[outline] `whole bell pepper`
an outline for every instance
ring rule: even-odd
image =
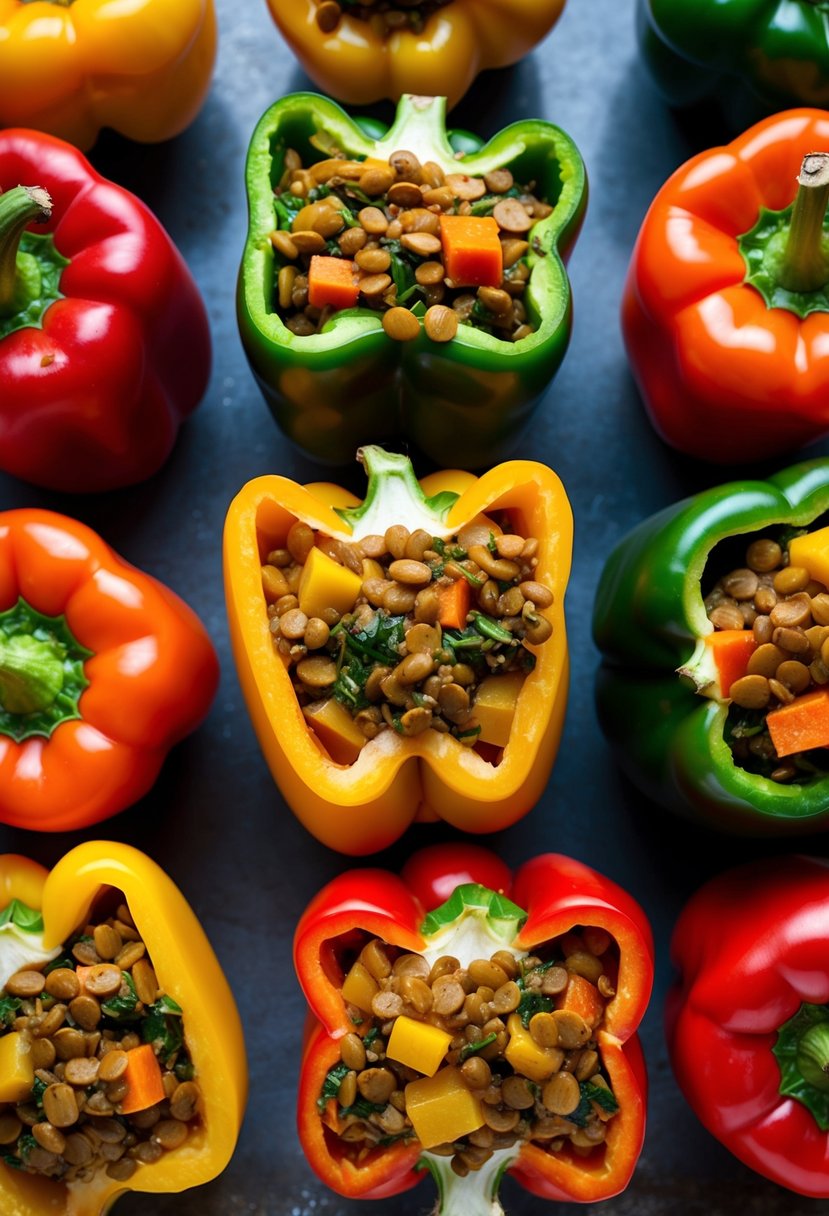
[[[309,831],[329,847],[357,856],[380,850],[397,840],[414,820],[443,818],[464,831],[487,833],[511,825],[531,809],[547,784],[563,726],[569,672],[563,606],[572,546],[572,513],[561,482],[549,468],[533,462],[508,462],[477,478],[456,470],[435,473],[418,483],[408,458],[367,447],[361,454],[370,480],[364,504],[340,487],[322,482],[303,487],[280,476],[264,476],[248,483],[233,500],[224,527],[225,590],[233,652],[247,706],[271,772],[291,809]],[[447,538],[486,509],[513,511],[539,543],[537,575],[553,592],[553,605],[542,613],[553,622],[553,636],[538,649],[536,665],[519,692],[509,743],[490,760],[467,748],[454,737],[429,730],[409,739],[389,731],[363,748],[354,764],[336,764],[308,728],[283,660],[274,648],[261,574],[265,554],[283,544],[289,528],[297,519],[331,537],[354,541],[400,523]]]
[[[766,860],[723,873],[697,892],[683,910],[673,936],[671,954],[680,975],[667,1000],[667,1034],[673,1069],[687,1100],[705,1127],[747,1166],[781,1186],[807,1196],[829,1199],[829,976],[825,948],[829,903],[829,869],[825,860],[791,856]]]
[[[784,785],[736,765],[724,734],[730,702],[713,687],[702,697],[695,690],[706,683],[706,640],[715,632],[703,605],[701,583],[710,554],[726,538],[738,536],[746,543],[774,525],[805,527],[829,510],[829,459],[799,464],[764,481],[734,482],[711,489],[669,507],[639,524],[610,554],[598,586],[593,620],[594,638],[605,659],[596,680],[600,722],[626,773],[647,796],[678,814],[702,819],[713,827],[749,835],[805,834],[829,826],[829,778],[817,776],[806,784]]]
[[[316,20],[317,0],[267,0],[274,20],[304,69],[321,90],[351,105],[367,105],[387,98],[395,103],[403,93],[446,94],[451,108],[460,100],[480,71],[515,64],[549,33],[561,14],[566,0],[498,0],[482,8],[469,0],[455,0],[425,18],[421,29],[399,29],[389,38],[375,32],[370,23],[357,18],[344,9],[337,29],[323,34]]]
[[[128,1182],[113,1180],[101,1171],[88,1181],[66,1184],[58,1180],[27,1174],[0,1162],[0,1210],[20,1216],[104,1216],[116,1199],[127,1191],[155,1194],[178,1192],[210,1181],[225,1169],[235,1148],[247,1098],[247,1065],[241,1024],[232,992],[202,928],[184,897],[166,874],[148,857],[128,845],[98,841],[81,844],[63,857],[50,873],[26,858],[8,854],[0,857],[0,912],[16,900],[43,915],[24,931],[16,931],[12,949],[20,953],[20,962],[48,958],[85,923],[92,903],[108,887],[122,892],[137,929],[148,948],[160,986],[181,1007],[186,1046],[195,1070],[204,1105],[203,1115],[180,1150],[166,1153],[157,1163],[140,1167]],[[0,931],[0,959],[9,946],[8,935]]]
[[[491,462],[494,447],[514,438],[554,376],[566,352],[571,328],[571,290],[562,260],[575,240],[587,204],[584,166],[572,140],[557,127],[536,119],[513,124],[483,146],[475,137],[445,130],[445,99],[403,96],[392,128],[352,120],[338,105],[322,97],[299,93],[284,97],[265,113],[253,134],[246,170],[250,223],[239,277],[238,316],[243,344],[259,386],[279,426],[300,449],[324,463],[345,464],[360,443],[404,433],[437,462],[445,461],[447,432],[464,436],[458,462],[474,469]],[[306,165],[326,158],[320,147],[334,148],[355,159],[382,158],[403,148],[451,173],[481,174],[508,167],[519,181],[535,181],[539,195],[555,206],[551,214],[535,226],[526,301],[538,329],[516,344],[464,324],[450,342],[435,344],[422,329],[417,340],[401,343],[386,336],[377,310],[349,308],[334,314],[321,333],[302,338],[286,328],[273,305],[279,266],[270,237],[276,226],[274,184],[280,180],[286,149],[296,149]]]
[[[90,528],[61,515],[35,509],[0,512],[0,822],[32,830],[61,831],[84,827],[119,812],[145,794],[154,782],[169,749],[203,721],[218,684],[218,662],[211,642],[196,614],[162,584],[125,563]]]
[[[0,133],[0,214],[0,469],[51,489],[72,492],[101,492],[141,481],[157,471],[169,455],[182,421],[196,408],[205,391],[210,373],[210,336],[205,308],[185,262],[156,218],[137,198],[100,176],[80,153],[64,142],[32,131],[11,130]]]
[[[87,150],[105,126],[141,143],[155,143],[174,137],[194,120],[209,90],[216,49],[216,20],[213,0],[178,0],[173,7],[164,0],[139,0],[128,5],[112,5],[103,0],[0,0],[0,126],[25,126],[48,132]]]
[[[713,462],[736,463],[768,457],[814,440],[829,430],[826,402],[829,376],[823,350],[829,335],[829,267],[824,249],[824,221],[829,188],[829,156],[818,152],[829,147],[829,113],[801,110],[779,114],[758,125],[727,146],[701,153],[677,171],[657,194],[642,226],[629,268],[621,317],[630,362],[652,422],[664,439],[679,450]]]
[[[298,1119],[300,1139],[310,1165],[325,1184],[348,1198],[383,1198],[411,1188],[430,1170],[439,1186],[439,1214],[504,1215],[496,1193],[505,1171],[534,1194],[556,1201],[594,1202],[618,1194],[629,1182],[643,1144],[647,1078],[636,1030],[648,1004],[653,978],[653,949],[650,927],[639,905],[620,887],[577,861],[549,853],[526,863],[515,875],[493,853],[472,844],[451,844],[425,848],[408,859],[400,878],[384,870],[354,870],[339,876],[320,891],[302,916],[293,942],[296,972],[311,1010],[299,1086]],[[529,1142],[498,1150],[482,1168],[461,1179],[450,1167],[450,1158],[424,1151],[418,1142],[399,1140],[357,1161],[337,1150],[322,1121],[319,1101],[329,1070],[340,1061],[340,1041],[355,1029],[343,993],[343,952],[373,938],[408,952],[426,954],[430,962],[445,954],[457,958],[461,966],[504,948],[518,958],[579,925],[604,929],[619,949],[617,992],[608,1005],[596,1036],[601,1062],[620,1110],[609,1124],[604,1152],[580,1157],[564,1148],[554,1155]]]

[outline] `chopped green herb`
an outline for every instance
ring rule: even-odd
[[[535,991],[524,991],[516,1011],[520,1017],[523,1027],[528,1028],[532,1017],[541,1012],[552,1012],[554,1005],[552,998]]]
[[[338,1096],[341,1084],[349,1070],[346,1064],[341,1061],[333,1066],[327,1073],[317,1104],[320,1110],[324,1110],[329,1100]]]
[[[0,997],[0,1026],[11,1026],[15,1020],[22,1003],[19,999],[9,996]]]
[[[32,1089],[32,1097],[39,1110],[42,1109],[43,1101],[43,1095],[48,1087],[46,1083],[36,1076]]]
[[[101,1004],[101,1011],[106,1018],[121,1022],[137,1021],[142,1015],[137,1011],[138,997],[130,972],[122,972],[122,990],[126,987],[127,992],[120,992]]]
[[[141,1025],[142,1038],[145,1043],[152,1044],[156,1055],[169,1065],[170,1061],[181,1048],[183,1044],[183,1035],[181,1019],[182,1011],[180,1006],[171,998],[164,996],[148,1008]]]
[[[494,1042],[497,1038],[497,1033],[493,1032],[483,1039],[466,1045],[460,1050],[460,1061],[462,1062],[471,1056],[479,1052]]]

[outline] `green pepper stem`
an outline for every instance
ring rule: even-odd
[[[53,703],[63,687],[64,680],[63,662],[50,642],[40,640],[30,635],[21,635],[5,638],[0,635],[0,704],[7,713],[23,715],[46,709]]]
[[[450,535],[443,525],[445,518],[458,495],[447,491],[430,498],[426,497],[416,477],[410,460],[406,456],[372,445],[359,449],[357,457],[364,467],[368,476],[366,496],[362,504],[355,508],[337,509],[337,513],[352,529],[351,539],[356,541],[367,535],[382,534],[393,524],[404,524],[412,531],[421,528],[434,534]]]
[[[815,1024],[803,1034],[797,1049],[796,1062],[803,1078],[810,1084],[823,1091],[829,1091],[829,1021]]]
[[[451,1158],[438,1156],[425,1152],[420,1163],[430,1170],[439,1191],[439,1199],[432,1216],[504,1216],[504,1210],[498,1197],[499,1186],[505,1171],[518,1156],[519,1150],[515,1148],[495,1150],[492,1156],[480,1169],[471,1171],[466,1177],[460,1178],[451,1168]]]
[[[524,957],[527,952],[516,947],[514,943],[527,919],[527,913],[503,895],[479,884],[469,883],[460,885],[444,903],[429,913],[421,925],[421,933],[427,944],[421,952],[431,966],[440,956],[449,955],[458,958],[462,966],[466,966],[476,958],[489,957],[495,948],[508,950],[517,958]]]
[[[18,186],[0,195],[0,317],[12,315],[17,308],[18,275],[17,258],[21,238],[26,227],[32,221],[44,223],[52,217],[52,201],[47,191],[41,187]]]
[[[374,155],[387,160],[394,151],[403,150],[411,151],[421,162],[432,161],[451,172],[454,165],[457,170],[457,158],[448,140],[446,129],[446,99],[442,97],[430,97],[404,93],[398,105],[395,121],[383,139],[378,141]]]
[[[824,248],[824,221],[829,200],[829,153],[808,153],[803,160],[798,180],[798,191],[795,199],[787,243],[783,255],[780,274],[780,284],[789,291],[806,293],[821,290],[829,281],[829,263]]]

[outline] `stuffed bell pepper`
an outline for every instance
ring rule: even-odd
[[[829,459],[795,466],[765,481],[743,481],[717,487],[671,507],[641,524],[611,553],[598,588],[593,629],[605,661],[597,679],[600,720],[626,771],[645,793],[663,805],[723,829],[756,835],[804,833],[829,827]]]
[[[514,877],[497,856],[464,844],[427,848],[411,857],[400,878],[381,870],[356,870],[336,878],[310,903],[295,936],[295,966],[311,1010],[299,1092],[299,1134],[307,1159],[322,1181],[347,1198],[384,1198],[414,1186],[428,1169],[437,1181],[441,1216],[504,1216],[496,1193],[506,1171],[530,1191],[550,1200],[587,1202],[610,1198],[627,1186],[643,1143],[646,1075],[636,1031],[648,1001],[654,972],[650,929],[641,908],[619,887],[578,862],[552,853],[527,862]]]
[[[829,430],[829,362],[824,355],[829,336],[829,241],[826,212],[829,195],[829,112],[802,110],[775,115],[728,145],[699,154],[676,172],[658,194],[643,223],[628,272],[622,317],[629,359],[652,422],[663,438],[679,450],[712,462],[739,463],[773,456],[821,437]]]
[[[213,0],[133,0],[128,4],[113,4],[103,0],[0,0],[0,126],[28,126],[64,138],[84,150],[92,146],[104,126],[141,143],[154,143],[173,138],[194,120],[209,90],[216,49],[216,20]]]
[[[234,1150],[246,1101],[247,1071],[241,1025],[231,991],[199,923],[179,891],[154,862],[130,846],[92,841],[74,849],[49,873],[24,857],[0,855],[0,1211],[18,1216],[103,1216],[118,1196],[128,1191],[156,1194],[180,1191],[211,1180],[225,1168]]]
[[[480,71],[515,64],[549,33],[561,14],[566,0],[428,0],[313,0],[267,0],[273,18],[304,69],[323,91],[351,105],[366,105],[387,98],[396,102],[403,93],[446,94],[450,107],[460,100]]]
[[[196,614],[160,582],[126,564],[87,526],[48,511],[29,509],[0,513],[0,822],[36,831],[65,831],[85,826],[122,811],[150,789],[170,748],[199,725],[210,707],[218,681],[218,663],[211,641]]]
[[[546,389],[566,353],[571,323],[570,285],[562,261],[576,237],[586,203],[585,173],[576,145],[561,130],[537,119],[511,125],[483,147],[475,137],[446,131],[444,98],[404,96],[391,130],[366,120],[353,121],[338,105],[314,94],[293,94],[272,105],[256,127],[246,164],[250,222],[239,282],[239,321],[245,352],[271,411],[289,438],[312,457],[327,463],[346,463],[359,443],[404,433],[440,464],[446,460],[446,434],[464,436],[453,455],[468,468],[491,463],[494,447],[513,439]]]
[[[554,472],[532,461],[502,464],[478,479],[460,471],[437,472],[418,484],[408,458],[370,446],[359,453],[370,481],[364,503],[333,484],[300,486],[279,476],[263,477],[249,483],[230,505],[224,537],[226,595],[233,649],[249,712],[274,778],[294,813],[320,841],[347,854],[364,854],[382,849],[398,838],[413,820],[443,818],[465,831],[491,832],[510,825],[532,808],[546,784],[561,735],[568,673],[563,605],[572,541],[572,511]]]
[[[791,856],[756,863],[722,874],[699,890],[684,909],[673,936],[672,958],[680,974],[667,1006],[668,1040],[674,1072],[687,1100],[705,1127],[747,1166],[781,1186],[806,1196],[829,1199],[829,973],[825,946],[829,921],[829,869],[825,860]]]
[[[97,492],[130,485],[154,474],[169,456],[181,422],[198,406],[209,380],[211,348],[206,310],[186,264],[157,219],[137,198],[100,176],[81,154],[64,142],[33,131],[0,131],[0,469],[56,491]],[[84,8],[80,1],[70,9],[49,9],[57,13]]]

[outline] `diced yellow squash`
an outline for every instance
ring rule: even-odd
[[[351,715],[341,704],[332,697],[325,701],[313,703],[302,708],[305,718],[336,764],[351,764],[356,760],[367,739],[356,725]]]
[[[484,1123],[481,1103],[466,1086],[457,1068],[447,1067],[436,1074],[410,1083],[405,1088],[406,1111],[419,1141],[427,1149],[443,1143],[450,1143],[480,1128]]]
[[[829,586],[829,526],[816,531],[792,538],[789,542],[789,565],[806,568],[813,579]]]
[[[437,1027],[405,1016],[398,1016],[395,1021],[386,1051],[387,1057],[425,1074],[430,1077],[436,1073],[446,1054],[453,1036]]]
[[[342,993],[344,1000],[365,1012],[370,1012],[372,999],[380,989],[378,983],[364,965],[358,961],[353,966],[349,972],[343,984]]]
[[[548,1079],[560,1068],[563,1057],[562,1051],[556,1047],[544,1048],[537,1044],[528,1029],[524,1028],[519,1014],[511,1014],[508,1020],[507,1029],[510,1037],[504,1054],[508,1062],[516,1072],[536,1082],[542,1082]]]
[[[474,715],[481,727],[479,740],[498,747],[507,747],[517,702],[525,677],[523,672],[513,672],[502,675],[486,677],[481,683],[475,698]]]
[[[318,616],[327,608],[334,608],[340,615],[351,610],[361,590],[362,581],[360,576],[335,561],[316,547],[311,550],[303,569],[299,590],[299,608],[309,617]]]
[[[10,1033],[0,1037],[0,1103],[21,1103],[30,1098],[34,1080],[34,1065],[29,1043],[19,1033]]]

